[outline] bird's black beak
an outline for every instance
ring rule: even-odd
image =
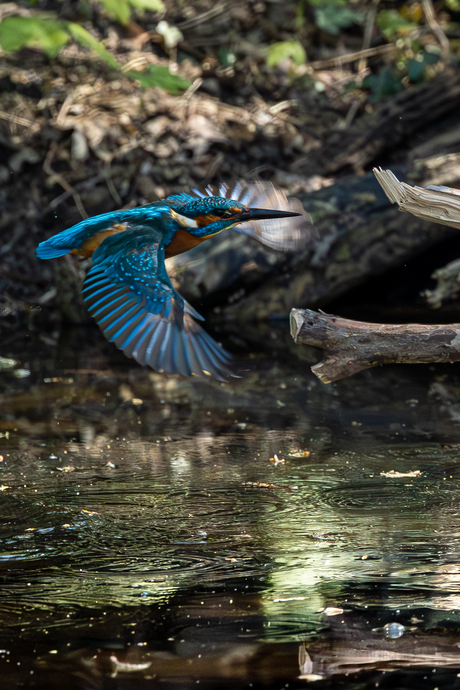
[[[268,209],[250,208],[247,212],[243,212],[238,215],[238,221],[243,222],[272,219],[282,218],[289,217],[300,216],[301,214],[293,212],[278,210]]]

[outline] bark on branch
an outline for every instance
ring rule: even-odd
[[[296,343],[308,345],[322,349],[324,354],[323,360],[312,367],[312,372],[324,383],[329,383],[352,375],[362,370],[383,364],[402,363],[428,363],[433,362],[452,363],[460,360],[460,323],[444,325],[402,324],[387,324],[360,322],[309,310],[292,309],[290,317],[291,335]]]

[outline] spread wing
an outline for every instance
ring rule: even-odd
[[[317,233],[301,202],[295,198],[287,198],[286,194],[271,183],[258,181],[249,183],[245,182],[237,182],[234,187],[230,188],[223,184],[218,187],[207,187],[205,191],[193,190],[196,195],[201,197],[210,196],[218,196],[234,200],[251,207],[281,210],[299,213],[298,217],[283,218],[249,222],[235,226],[234,230],[247,234],[273,249],[285,251],[292,251],[304,248]]]
[[[90,313],[95,319],[106,337],[127,355],[142,365],[148,365],[156,370],[185,375],[212,376],[223,381],[230,373],[226,366],[231,359],[230,355],[207,334],[194,319],[204,319],[175,291],[167,275],[164,263],[164,246],[152,233],[151,229],[141,226],[106,238],[93,255],[93,266],[88,273],[83,286],[83,296]]]

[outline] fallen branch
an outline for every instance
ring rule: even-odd
[[[323,360],[312,367],[312,372],[324,383],[329,383],[352,375],[362,370],[384,364],[405,363],[430,363],[434,362],[451,363],[460,361],[460,323],[444,325],[402,324],[387,324],[360,322],[309,310],[292,309],[290,317],[291,335],[296,343],[309,345],[323,350],[324,354]]]

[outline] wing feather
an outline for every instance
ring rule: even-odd
[[[93,254],[93,265],[84,283],[83,296],[90,312],[97,322],[106,337],[127,355],[140,363],[160,371],[205,377],[211,375],[224,381],[230,373],[228,366],[232,357],[212,339],[194,319],[203,319],[172,287],[164,266],[164,247],[143,226],[124,232],[122,240],[116,235],[108,237]]]
[[[187,376],[191,376],[192,372],[189,359],[187,355],[187,343],[186,338],[182,337],[177,337],[176,340],[176,347],[174,348],[175,364],[178,370],[182,375]],[[178,331],[178,336],[179,336],[179,329]]]
[[[126,355],[131,357],[137,361],[143,366],[147,365],[146,354],[149,343],[156,325],[151,323],[150,315],[148,315],[147,322],[145,327],[140,327],[137,333],[133,334],[134,336],[125,351]]]
[[[120,349],[124,349],[124,344],[131,336],[136,327],[144,316],[144,311],[141,305],[136,304],[125,313],[122,313],[116,320],[111,322],[109,326],[105,328],[107,336],[111,343],[119,341],[120,345],[116,344]]]

